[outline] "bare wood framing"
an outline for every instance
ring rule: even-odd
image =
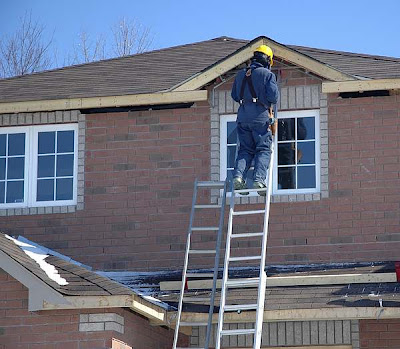
[[[366,319],[394,319],[400,317],[400,308],[390,307],[391,308],[383,307],[379,308],[375,307],[350,307],[346,308],[330,308],[308,309],[269,310],[264,311],[263,322],[297,321],[330,320],[343,320]],[[225,314],[225,323],[245,323],[254,322],[255,312],[249,311],[239,313],[235,312]],[[204,313],[188,313],[182,313],[181,321],[194,323],[207,322],[208,314]],[[176,313],[169,313],[167,321],[171,324],[175,322]],[[212,321],[218,323],[218,314],[214,314]]]
[[[47,111],[65,110],[110,107],[116,107],[165,104],[178,103],[187,103],[207,100],[208,94],[206,90],[193,91],[167,92],[145,94],[127,95],[117,96],[95,97],[61,99],[47,100],[14,102],[0,103],[0,114]]]
[[[396,273],[369,273],[365,274],[352,274],[330,275],[320,275],[298,276],[276,277],[267,277],[267,287],[307,286],[330,285],[365,283],[374,283],[397,282]],[[210,289],[212,286],[212,280],[194,280],[192,281],[188,281],[187,285],[189,289]],[[162,291],[171,290],[179,290],[181,287],[181,281],[167,281],[163,282],[160,282],[160,288]],[[221,289],[221,280],[217,280],[217,287]]]
[[[213,66],[201,73],[195,75],[189,79],[187,81],[172,89],[174,91],[182,91],[195,90],[210,82],[219,76],[238,66],[252,57],[255,48],[262,44],[270,46],[276,56],[316,74],[329,80],[336,81],[354,80],[355,78],[303,54],[271,40],[265,37],[262,37],[257,40],[249,44],[249,46],[219,63]]]
[[[322,82],[322,92],[325,93],[355,92],[360,92],[378,90],[391,90],[400,89],[400,79],[377,79],[373,80],[360,80],[354,81],[332,82]]]

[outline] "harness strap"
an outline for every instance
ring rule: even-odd
[[[244,92],[246,85],[248,85],[252,98],[252,102],[254,103],[258,103],[258,99],[253,83],[251,75],[252,71],[252,69],[250,68],[248,68],[245,74],[245,76],[243,80],[241,85],[240,96],[240,103],[242,104],[244,101]]]

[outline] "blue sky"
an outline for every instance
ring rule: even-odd
[[[83,29],[95,36],[101,33],[111,34],[110,28],[120,17],[134,18],[150,28],[154,36],[153,49],[210,39],[221,36],[229,36],[237,38],[252,39],[260,35],[264,35],[282,43],[363,53],[400,57],[400,1],[396,0],[375,1],[369,0],[310,0],[252,1],[184,0],[111,0],[0,0],[0,38],[14,31],[19,23],[18,18],[31,9],[33,16],[46,26],[48,35],[54,34],[54,42],[61,55],[68,51]]]

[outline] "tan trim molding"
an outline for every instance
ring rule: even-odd
[[[95,108],[115,107],[150,105],[170,104],[175,103],[186,103],[202,101],[206,101],[209,95],[205,89],[199,91],[167,92],[117,96],[95,97],[60,99],[50,100],[28,101],[0,103],[0,114],[31,112],[48,111],[65,110]]]
[[[284,277],[267,277],[267,287],[307,286],[332,285],[366,283],[376,283],[397,282],[396,273],[368,273],[366,274],[349,274],[327,275],[290,276]],[[187,282],[188,289],[208,289],[212,288],[212,280],[193,280]],[[181,287],[181,281],[162,281],[160,284],[160,290],[164,291],[171,290],[179,290]],[[221,278],[217,282],[217,288],[221,288]]]
[[[354,80],[355,78],[338,70],[296,51],[265,37],[259,37],[252,41],[242,49],[217,64],[212,66],[204,71],[193,76],[185,82],[172,89],[172,91],[182,91],[195,90],[210,82],[219,76],[238,66],[252,57],[255,48],[262,44],[266,44],[272,48],[275,57],[281,58],[287,61],[328,80],[339,81]]]
[[[333,82],[322,82],[322,92],[325,93],[355,92],[360,92],[378,90],[385,90],[400,89],[400,79],[399,78],[395,79],[386,79],[364,80],[351,81]]]
[[[269,310],[265,311],[263,321],[266,322],[291,321],[303,321],[326,320],[342,320],[365,319],[387,319],[400,318],[400,308],[392,307],[388,308],[384,307],[349,307],[345,308],[330,308],[308,309]],[[235,312],[226,313],[224,319],[224,323],[245,323],[254,322],[255,312],[251,311],[246,311],[239,314]],[[196,325],[192,323],[207,322],[208,318],[208,314],[204,313],[187,313],[182,313],[181,321],[191,323],[191,327]],[[169,322],[174,323],[176,319],[176,313],[169,313]],[[213,314],[213,323],[218,323],[218,314]]]

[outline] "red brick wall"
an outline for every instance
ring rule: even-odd
[[[148,320],[135,313],[121,308],[112,309],[65,310],[28,312],[28,290],[20,283],[0,269],[0,349],[99,349],[112,347],[112,337],[136,349],[146,349],[153,348],[168,349],[172,348],[173,330],[150,325]],[[92,313],[106,313],[108,312],[117,313],[125,318],[125,334],[112,331],[79,332],[80,314]]]
[[[399,318],[394,320],[360,320],[360,349],[396,349],[400,348],[400,322]]]
[[[182,268],[194,177],[204,180],[210,179],[210,111],[207,103],[201,103],[189,109],[184,109],[106,114],[87,115],[85,171],[85,210],[70,214],[62,214],[9,217],[0,218],[3,231],[22,235],[99,269],[142,270],[178,269]],[[276,203],[272,205],[268,254],[268,263],[293,263],[388,260],[400,260],[399,202],[400,198],[399,158],[400,154],[400,96],[342,99],[332,95],[329,99],[329,198],[311,202]],[[203,247],[212,249],[214,234],[205,234],[198,239],[205,243]],[[248,220],[248,226],[256,222]],[[205,226],[208,219],[204,216]]]

